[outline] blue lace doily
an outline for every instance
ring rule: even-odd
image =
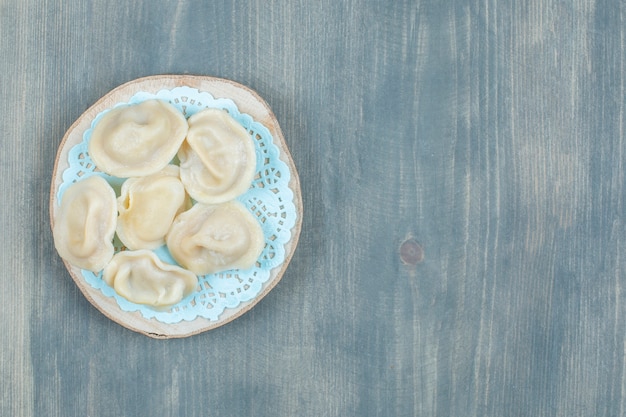
[[[290,175],[288,166],[279,159],[279,152],[268,129],[248,115],[240,113],[234,102],[228,99],[215,99],[211,94],[188,87],[177,87],[170,90],[162,90],[155,94],[142,92],[137,93],[125,103],[118,103],[114,107],[126,104],[136,104],[149,99],[158,99],[167,101],[179,109],[187,118],[205,108],[223,108],[248,131],[255,144],[256,154],[256,174],[250,189],[238,198],[258,220],[264,232],[266,245],[255,266],[248,270],[233,270],[200,276],[198,290],[167,310],[159,311],[143,305],[133,303],[118,295],[102,278],[102,272],[97,274],[81,269],[85,281],[108,297],[114,298],[121,309],[128,312],[140,312],[143,317],[170,324],[185,320],[190,321],[200,317],[216,321],[225,308],[235,308],[241,303],[254,299],[260,292],[264,283],[269,279],[271,270],[282,264],[285,258],[285,244],[291,239],[291,229],[296,224],[297,215],[292,192],[289,187]],[[92,175],[101,175],[113,186],[118,196],[121,185],[125,179],[113,177],[98,170],[88,155],[88,145],[93,128],[109,109],[98,114],[92,122],[91,127],[84,133],[82,142],[72,147],[68,154],[69,167],[62,174],[63,181],[58,190],[57,197],[59,203],[65,191],[72,183]],[[165,262],[176,264],[166,247],[162,246],[154,252]],[[117,252],[122,247],[116,237],[114,241]]]

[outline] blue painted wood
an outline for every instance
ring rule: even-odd
[[[0,186],[4,197],[0,206],[1,244],[0,323],[0,415],[49,416],[204,416],[208,415],[285,416],[523,416],[624,415],[625,394],[624,221],[625,5],[609,0],[534,0],[526,2],[466,1],[225,2],[165,1],[106,2],[7,0],[0,3],[0,70],[2,74]],[[94,309],[74,285],[53,248],[48,219],[48,190],[56,149],[66,129],[89,106],[115,86],[138,77],[161,73],[193,73],[233,79],[256,90],[273,108],[300,173],[305,217],[298,250],[280,284],[248,314],[221,328],[183,340],[153,340],[120,327]],[[421,262],[399,252],[403,242],[411,238],[424,249]]]

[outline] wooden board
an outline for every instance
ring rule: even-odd
[[[268,129],[280,153],[279,157],[288,167],[291,175],[289,186],[293,193],[297,217],[296,223],[291,232],[292,238],[285,244],[285,261],[270,271],[270,275],[257,296],[234,307],[225,309],[215,321],[201,316],[189,321],[185,320],[175,323],[164,323],[154,318],[148,319],[139,312],[128,312],[121,309],[116,300],[103,294],[100,290],[87,283],[79,268],[65,261],[67,268],[74,281],[89,301],[105,315],[121,325],[154,338],[186,337],[224,325],[248,311],[257,303],[279,282],[289,263],[297,245],[302,222],[302,207],[299,181],[297,171],[283,137],[280,127],[268,105],[252,90],[232,81],[208,76],[174,75],[157,75],[130,81],[108,93],[79,117],[66,133],[59,147],[53,172],[50,194],[50,220],[53,227],[59,206],[57,196],[59,188],[63,181],[63,172],[69,167],[68,154],[71,148],[82,142],[84,134],[98,114],[120,103],[125,103],[138,92],[155,94],[161,90],[169,90],[182,86],[194,88],[200,91],[209,93],[216,99],[227,98],[233,101],[241,112],[249,115]]]
[[[625,190],[626,4],[615,0],[533,0],[514,2],[491,0],[305,1],[152,1],[0,0],[0,115],[0,188],[1,272],[0,287],[0,415],[15,416],[439,416],[621,416],[626,414]],[[128,330],[108,319],[85,299],[54,250],[49,221],[49,192],[56,152],[65,132],[98,98],[127,81],[156,74],[197,74],[231,79],[258,92],[274,112],[299,173],[304,214],[299,246],[280,282],[250,311],[224,326],[187,338],[156,340]]]

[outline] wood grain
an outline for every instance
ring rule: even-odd
[[[618,416],[626,414],[625,280],[624,157],[626,6],[617,0],[443,1],[428,0],[316,2],[225,2],[165,1],[105,2],[0,0],[0,38],[2,93],[0,186],[5,197],[0,205],[2,232],[0,310],[5,319],[0,326],[0,415],[79,415],[418,416]],[[116,86],[142,76],[165,73],[210,75],[234,80],[257,91],[273,109],[300,174],[305,217],[298,248],[281,281],[253,310],[225,326],[190,338],[164,341],[146,338],[118,326],[91,307],[71,281],[53,249],[48,219],[48,192],[55,152],[67,128],[96,100]],[[409,238],[423,247],[423,261],[412,264],[400,260],[400,246]]]

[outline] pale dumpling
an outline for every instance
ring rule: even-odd
[[[103,269],[113,256],[114,250],[112,242],[116,227],[116,221],[117,213],[115,192],[106,180],[100,176],[94,175],[73,184],[63,194],[59,209],[54,220],[53,233],[55,247],[62,258],[71,264],[82,269],[97,272]]]
[[[206,109],[188,118],[189,129],[187,136],[178,153],[181,171],[181,179],[191,197],[200,203],[215,204],[231,200],[247,191],[250,187],[256,170],[256,161],[255,148],[253,140],[246,130],[231,116],[225,110],[217,109]]]
[[[174,259],[184,267],[199,275],[218,272],[230,269],[247,269],[253,266],[261,253],[265,245],[263,231],[256,218],[238,201],[236,200],[216,205],[197,204],[187,211],[182,213],[177,216],[167,237],[167,246]]]
[[[188,128],[187,122],[183,114],[170,103],[154,99],[131,105],[126,105],[115,107],[103,116],[94,127],[92,133],[88,149],[90,157],[99,169],[111,175],[124,178],[149,175],[159,171],[172,161],[185,138]]]
[[[190,202],[183,185],[179,178],[179,168],[174,165],[168,165],[163,170],[149,176],[129,178],[123,183],[118,201],[118,209],[117,234],[123,244],[130,249],[155,249],[165,244],[165,237],[176,215],[188,206]]]
[[[103,271],[103,280],[121,296],[134,303],[148,305],[155,307],[166,307],[177,303],[194,291],[198,283],[197,275],[178,266],[165,263],[159,259],[154,252],[147,250],[139,250],[135,251],[123,251],[117,253]]]

